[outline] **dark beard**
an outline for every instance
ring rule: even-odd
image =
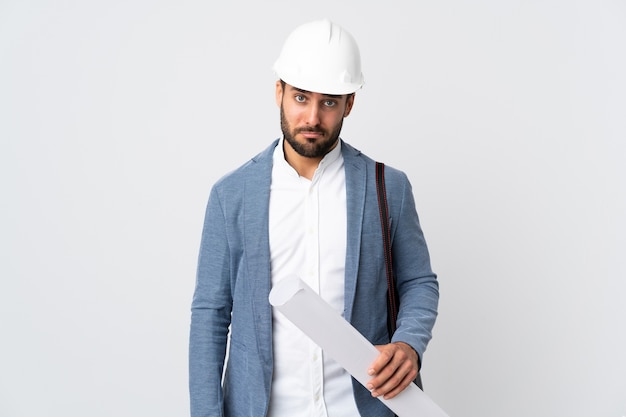
[[[333,149],[338,141],[343,122],[343,118],[338,126],[328,136],[326,131],[318,127],[302,128],[295,130],[292,135],[290,127],[284,116],[283,109],[281,105],[280,115],[281,119],[281,127],[284,138],[299,155],[309,158],[319,158],[324,156]],[[319,142],[309,142],[305,144],[297,142],[294,136],[298,133],[305,131],[322,132],[329,139]]]

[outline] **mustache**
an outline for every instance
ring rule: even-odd
[[[301,128],[297,128],[295,132],[295,133],[308,132],[320,133],[325,134],[326,132],[325,130],[321,128],[311,127],[303,127]]]

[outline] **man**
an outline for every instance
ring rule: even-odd
[[[384,417],[394,415],[377,397],[393,398],[417,377],[421,358],[430,339],[437,314],[438,282],[430,266],[428,251],[420,227],[410,183],[403,172],[387,166],[385,176],[391,225],[393,259],[400,301],[397,328],[390,343],[387,327],[386,280],[382,236],[375,182],[375,162],[339,138],[344,118],[351,114],[356,92],[363,85],[359,49],[353,37],[342,28],[326,19],[301,25],[288,37],[274,68],[279,78],[276,84],[276,102],[280,109],[283,137],[239,168],[220,179],[211,190],[204,224],[192,310],[190,341],[190,393],[192,417],[221,416],[237,417],[358,416]],[[382,352],[367,371],[373,377],[364,388],[282,315],[273,311],[267,299],[272,286],[284,278],[297,274]]]

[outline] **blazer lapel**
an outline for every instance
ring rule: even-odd
[[[242,190],[244,203],[244,225],[247,281],[251,297],[251,306],[255,319],[255,323],[250,323],[256,336],[259,353],[263,359],[263,363],[267,368],[265,374],[271,376],[272,358],[272,349],[271,330],[272,316],[271,309],[268,299],[271,285],[268,220],[270,190],[273,160],[273,153],[277,140],[272,145],[250,161],[252,165],[245,183],[245,189]]]
[[[342,153],[344,160],[346,183],[347,217],[347,240],[345,274],[345,298],[344,316],[346,320],[350,322],[353,310],[354,300],[356,289],[363,222],[364,213],[365,195],[367,180],[367,169],[365,160],[359,151],[342,141]]]

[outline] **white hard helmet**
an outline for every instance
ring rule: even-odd
[[[326,19],[307,23],[298,27],[289,35],[284,44],[280,56],[274,64],[273,69],[280,79],[293,86],[308,91],[326,94],[350,94],[361,88],[365,82],[361,69],[361,60],[358,46],[352,35],[338,25]]]

